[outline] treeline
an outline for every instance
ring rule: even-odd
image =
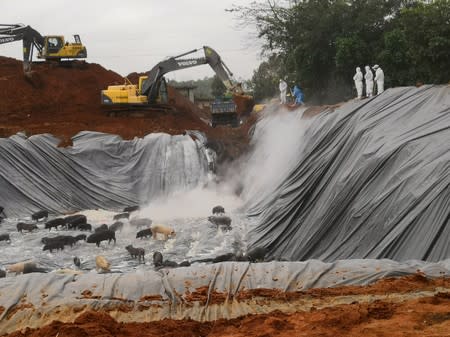
[[[290,86],[299,83],[305,92],[306,101],[312,103],[330,103],[354,97],[352,77],[355,71],[355,67],[378,64],[383,68],[385,75],[385,87],[416,85],[418,83],[448,83],[450,79],[450,0],[424,1],[386,0],[311,0],[278,2],[269,0],[263,3],[253,3],[248,7],[236,7],[232,9],[242,21],[256,26],[259,36],[264,43],[264,52],[268,57],[254,73],[252,80],[255,98],[260,100],[278,95],[278,79],[285,76]]]
[[[212,100],[217,97],[221,97],[225,92],[226,88],[222,81],[216,75],[212,77],[206,77],[202,79],[196,80],[184,81],[180,81],[170,80],[168,84],[174,87],[179,87],[190,86],[194,87],[194,97],[197,99]]]

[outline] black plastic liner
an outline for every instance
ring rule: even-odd
[[[398,260],[416,259],[431,261],[439,261],[450,257],[450,86],[423,86],[419,88],[407,87],[390,89],[371,99],[349,102],[336,110],[323,113],[313,120],[301,141],[305,143],[300,152],[292,154],[298,161],[274,192],[269,194],[250,207],[249,214],[259,216],[259,224],[249,235],[252,247],[259,246],[268,247],[272,256],[293,260],[319,259],[325,261],[358,258],[387,258]]]
[[[0,138],[0,204],[8,217],[19,217],[43,209],[55,214],[84,209],[120,209],[128,205],[143,204],[157,197],[178,190],[193,188],[206,178],[208,166],[202,134],[196,133],[196,141],[189,134],[173,136],[161,133],[153,134],[127,141],[118,136],[95,132],[81,132],[73,138],[73,147],[58,148],[59,139],[47,134],[28,137],[18,134],[9,138]]]

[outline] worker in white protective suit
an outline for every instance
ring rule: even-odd
[[[283,79],[280,79],[279,83],[280,97],[281,104],[286,104],[286,94],[288,85],[287,84]]]
[[[363,86],[363,75],[359,66],[356,69],[356,73],[353,78],[356,87],[357,93],[357,98],[360,99],[362,98]]]
[[[366,87],[366,97],[372,97],[373,93],[373,74],[371,68],[370,70],[370,66],[366,65],[365,68],[365,75],[364,75]]]
[[[377,64],[373,66],[373,68],[375,71],[375,79],[377,86],[377,95],[382,93],[384,90],[384,73],[382,69]]]

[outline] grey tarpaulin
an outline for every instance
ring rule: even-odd
[[[250,234],[251,246],[267,246],[272,255],[294,260],[318,259],[328,261],[351,258],[389,258],[397,260],[415,259],[437,261],[450,257],[450,86],[423,86],[419,88],[412,87],[392,88],[371,99],[346,103],[334,111],[326,111],[313,119],[302,139],[304,145],[298,153],[293,153],[297,162],[274,191],[262,198],[254,196],[259,202],[250,207],[249,214],[259,216],[259,224]]]
[[[256,289],[275,289],[285,292],[303,291],[308,289],[350,285],[366,285],[384,277],[404,276],[418,271],[430,277],[450,276],[450,259],[437,263],[427,263],[419,261],[408,261],[402,264],[391,260],[346,260],[327,263],[315,260],[304,262],[275,262],[252,264],[241,262],[229,262],[210,265],[196,265],[186,268],[168,269],[119,274],[103,274],[89,273],[77,275],[53,273],[47,274],[36,273],[9,277],[0,280],[0,329],[0,333],[13,331],[27,327],[40,327],[54,320],[71,321],[84,311],[91,309],[108,311],[112,316],[121,321],[148,321],[169,318],[177,319],[190,318],[201,321],[235,317],[250,313],[259,313],[272,311],[277,308],[271,304],[260,305],[257,301],[251,303],[235,300],[241,292]],[[215,305],[206,299],[214,294],[222,294],[229,299],[220,305]],[[201,289],[205,289],[203,304],[199,297],[191,296]],[[296,305],[295,310],[308,309],[307,299],[303,299],[300,307]],[[346,300],[350,303],[356,300],[356,296],[351,296]],[[283,305],[288,305],[284,299]],[[317,302],[311,304],[318,306]]]
[[[147,202],[153,198],[172,191],[196,186],[206,177],[208,165],[204,146],[205,138],[199,133],[193,134],[195,141],[189,134],[172,136],[163,133],[153,134],[127,141],[118,136],[94,132],[81,132],[73,138],[73,147],[57,148],[59,140],[48,134],[27,137],[18,134],[9,138],[0,138],[0,205],[4,207],[8,216],[23,216],[40,209],[46,209],[55,213],[61,213],[66,211],[98,208],[107,209],[121,208],[125,205]]]

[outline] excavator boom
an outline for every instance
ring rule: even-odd
[[[166,83],[163,76],[169,72],[189,68],[205,64],[209,64],[223,83],[229,92],[233,93],[233,97],[240,96],[253,102],[253,98],[249,96],[244,96],[241,86],[232,79],[233,75],[216,51],[208,46],[203,46],[204,57],[196,58],[181,58],[196,52],[200,49],[195,49],[167,59],[160,62],[151,69],[146,75],[139,78],[139,85],[130,84],[109,86],[106,90],[102,90],[101,95],[101,102],[110,112],[114,113],[129,109],[134,109],[138,110],[149,109],[158,105],[160,108],[167,104],[168,99]],[[239,125],[239,112],[237,106],[234,102],[214,102],[212,105],[212,126],[223,124]]]
[[[155,65],[147,74],[148,78],[143,84],[141,90],[141,94],[148,96],[148,101],[153,102],[157,99],[162,81],[164,75],[169,72],[193,67],[206,64],[210,65],[217,75],[222,81],[227,89],[232,91],[239,86],[233,84],[232,76],[233,75],[216,51],[210,47],[204,46],[203,48],[205,57],[197,58],[179,59],[182,57],[198,51],[198,48],[177,56],[171,57]]]

